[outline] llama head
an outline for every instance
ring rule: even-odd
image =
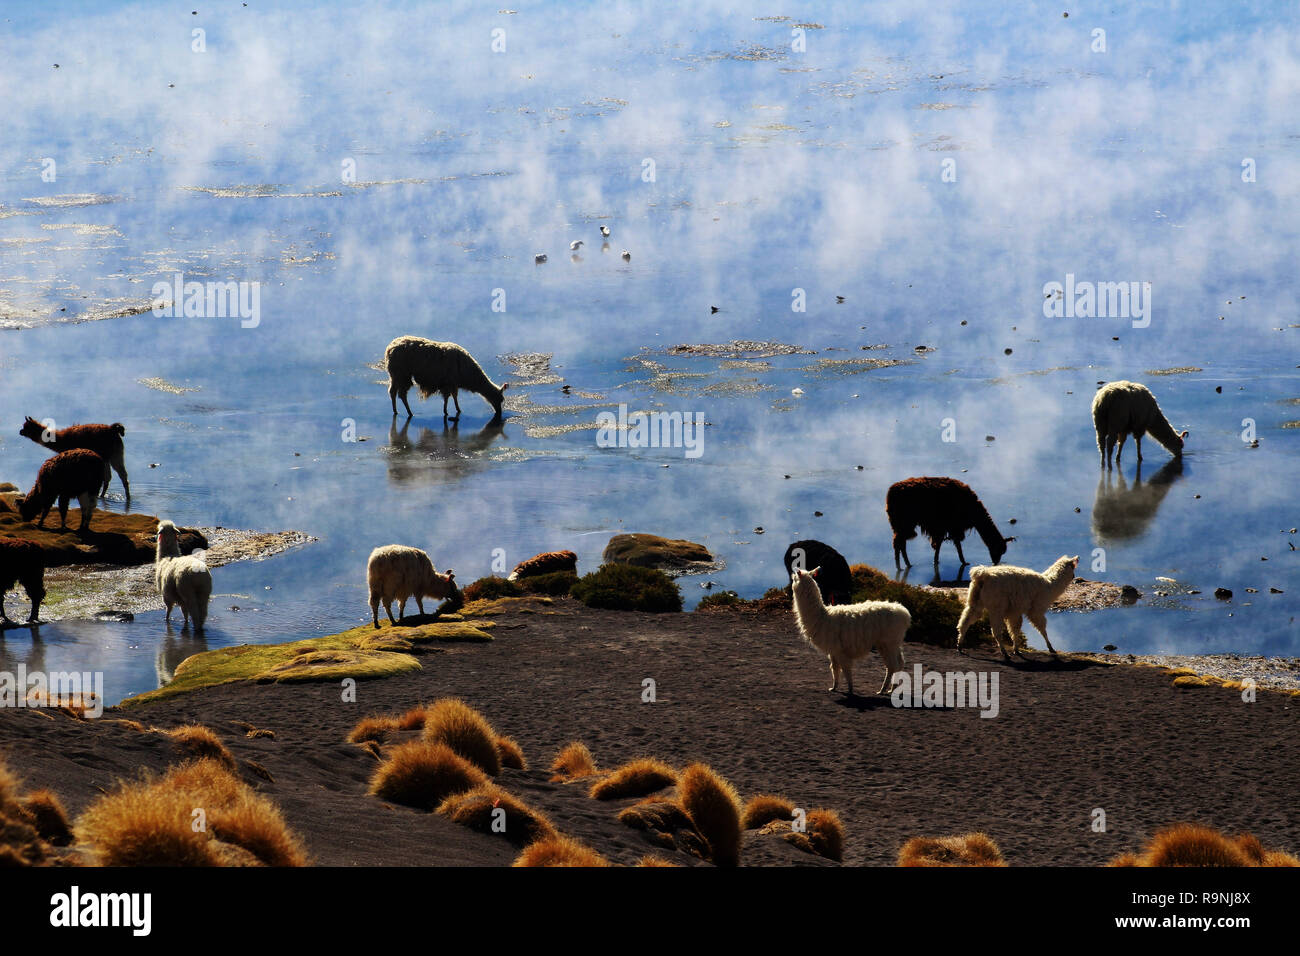
[[[25,437],[38,442],[42,442],[44,438],[45,426],[38,421],[29,416],[25,416],[25,421],[19,432],[21,437]]]
[[[1007,550],[1007,545],[1016,540],[1015,536],[1009,536],[1001,539],[1000,541],[995,538],[988,543],[991,560],[993,565],[998,565]]]
[[[1181,432],[1176,432],[1174,436],[1175,447],[1171,449],[1172,453],[1177,457],[1181,457],[1185,439],[1189,433],[1188,429]]]
[[[792,591],[796,594],[803,593],[807,594],[814,593],[820,593],[815,580],[820,568],[816,568],[810,571],[795,569],[792,575],[791,582]]]
[[[491,402],[495,412],[495,418],[500,419],[502,416],[502,412],[505,392],[509,387],[511,383],[507,382],[500,386]]]
[[[35,497],[31,495],[24,495],[16,498],[15,503],[18,509],[20,515],[24,521],[29,522],[35,517],[38,509],[38,503]]]
[[[178,540],[179,534],[177,528],[171,520],[161,520],[156,531],[156,539],[170,542],[174,542]]]

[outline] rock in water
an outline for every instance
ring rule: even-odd
[[[686,573],[716,570],[721,565],[705,546],[682,539],[668,539],[657,535],[642,533],[625,533],[612,536],[601,557],[604,563],[632,565]]]

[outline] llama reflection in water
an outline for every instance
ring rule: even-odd
[[[1167,462],[1146,482],[1142,482],[1142,466],[1139,462],[1132,485],[1128,483],[1120,470],[1104,472],[1098,483],[1091,519],[1092,534],[1098,542],[1132,540],[1145,534],[1166,494],[1183,472],[1183,460],[1175,457]]]
[[[178,631],[168,624],[163,642],[159,646],[155,661],[155,668],[158,687],[163,687],[174,679],[176,669],[185,659],[209,649],[206,637],[201,633],[195,636],[188,627]]]
[[[462,435],[456,422],[448,422],[437,428],[419,426],[414,440],[409,434],[410,419],[400,425],[395,421],[390,425],[388,446],[383,449],[387,459],[389,479],[398,482],[416,482],[439,483],[457,481],[488,466],[491,460],[488,453],[493,442],[506,436],[504,422],[491,420],[480,430]]]

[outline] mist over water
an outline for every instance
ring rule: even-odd
[[[630,6],[527,4],[510,15],[463,6],[284,4],[205,8],[60,3],[11,5],[1,29],[7,130],[0,162],[0,479],[28,488],[45,454],[16,433],[23,417],[124,422],[134,509],[190,525],[303,530],[320,540],[282,556],[217,568],[207,642],[165,633],[160,611],[126,624],[63,621],[0,636],[0,668],[103,669],[112,701],[154,686],[194,650],[327,634],[366,620],[364,562],[373,546],[397,542],[423,547],[462,583],[542,550],[572,548],[592,571],[611,533],[643,530],[703,542],[727,563],[723,572],[678,580],[690,606],[706,580],[750,598],[783,583],[782,552],[793,539],[818,537],[856,561],[892,567],[884,490],[908,475],[953,475],[976,489],[1011,545],[1004,560],[1041,569],[1062,554],[1081,554],[1080,575],[1139,587],[1140,606],[1050,619],[1057,647],[1134,652],[1299,654],[1294,481],[1300,459],[1296,297],[1300,51],[1293,11],[1220,4],[1095,12],[988,4],[939,14],[926,4],[788,4],[765,20],[708,2],[672,16]],[[463,393],[460,427],[444,426],[436,397],[393,420],[380,364],[386,344],[401,333],[460,342],[508,392],[502,426],[479,397]],[[1098,383],[1126,378],[1147,383],[1176,429],[1190,429],[1181,469],[1149,438],[1139,484],[1132,440],[1121,472],[1102,478],[1088,406]],[[596,416],[619,408],[704,415],[703,451],[597,447]],[[158,318],[148,311],[155,283],[185,280],[260,284],[259,317]],[[1077,281],[1151,283],[1149,327],[1122,317],[1048,317],[1044,287]],[[672,346],[738,340],[791,343],[807,354],[678,355]],[[929,547],[912,544],[913,583],[931,579]],[[956,551],[944,545],[942,578],[955,577]],[[967,559],[988,560],[975,535]],[[107,508],[124,506],[116,477]]]

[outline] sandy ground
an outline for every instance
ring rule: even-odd
[[[606,804],[587,798],[584,785],[549,783],[546,768],[555,752],[570,740],[584,740],[603,767],[651,754],[678,766],[701,759],[728,778],[744,795],[780,793],[805,809],[831,807],[844,818],[848,864],[891,865],[906,838],[983,829],[994,837],[1012,865],[1098,865],[1138,845],[1159,826],[1192,819],[1231,831],[1250,830],[1267,844],[1300,851],[1294,793],[1300,785],[1300,738],[1294,731],[1299,698],[1263,691],[1252,704],[1222,687],[1175,689],[1168,671],[1030,651],[1030,661],[1005,664],[986,648],[967,656],[925,645],[906,645],[908,669],[979,672],[998,679],[998,715],[984,719],[977,708],[894,708],[888,699],[830,694],[826,661],[797,638],[789,615],[728,612],[653,615],[591,610],[566,598],[499,613],[493,643],[435,647],[421,655],[422,671],[359,684],[359,702],[343,704],[338,684],[229,684],[125,711],[126,716],[164,728],[195,720],[216,729],[245,767],[245,779],[279,803],[319,864],[502,865],[516,854],[500,837],[469,832],[431,814],[387,805],[366,793],[377,759],[344,738],[362,715],[397,711],[447,695],[461,696],[521,744],[534,769],[503,771],[499,784],[548,813],[560,830],[585,841],[618,862],[630,862],[652,847],[647,838],[615,820],[627,800]],[[50,787],[76,812],[119,778],[175,760],[169,740],[113,722],[114,713],[87,724],[59,714],[11,709],[0,711],[0,756],[33,787]],[[749,835],[742,858],[745,864],[825,863],[774,838]],[[875,658],[857,666],[858,691],[876,689],[883,669]],[[275,731],[275,739],[246,739],[235,720]],[[1106,833],[1093,832],[1094,809],[1106,811]],[[655,702],[642,702],[646,680],[654,680]],[[249,760],[268,770],[273,783],[249,770]]]

